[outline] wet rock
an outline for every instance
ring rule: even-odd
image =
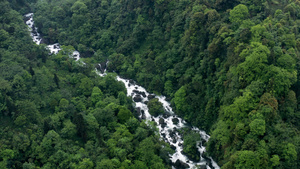
[[[144,112],[142,110],[142,116],[141,117],[142,119],[146,119],[146,116]]]
[[[172,121],[174,125],[177,125],[179,123],[179,119],[177,118],[172,118]]]
[[[171,149],[176,150],[176,146],[172,145],[170,147]]]
[[[137,107],[134,115],[136,118],[139,118],[142,113],[141,112],[141,108],[139,107]]]
[[[165,139],[166,135],[165,133],[161,133],[162,137],[164,137]]]
[[[159,124],[164,124],[165,123],[163,118],[160,118],[159,120]]]
[[[191,167],[189,165],[185,163],[178,159],[179,160],[176,160],[175,164],[174,162],[174,167],[177,169],[185,169]]]
[[[207,169],[206,165],[204,164],[198,166],[200,167],[198,168],[203,169]]]
[[[146,95],[145,92],[140,92],[140,93],[145,99]]]
[[[176,135],[175,131],[170,131],[169,133],[170,137],[172,137],[176,136]]]
[[[180,143],[177,145],[181,147],[182,145],[182,143]]]
[[[145,98],[146,96],[145,92],[144,92],[137,90],[133,90],[134,93],[141,95]]]
[[[163,115],[164,118],[167,118],[171,116],[170,112],[165,112]]]
[[[143,103],[148,104],[148,101],[146,101]]]
[[[213,168],[211,159],[206,156],[206,153],[203,153],[202,156],[205,160],[207,165],[211,168]]]
[[[32,30],[32,34],[35,36],[39,35],[37,34],[39,33],[35,30]]]
[[[148,95],[148,100],[154,99],[155,97],[155,95],[151,94]]]
[[[137,95],[133,98],[134,102],[141,102],[142,100],[142,99],[141,95]]]
[[[31,16],[24,16],[24,20],[23,18],[24,22],[25,22],[31,19]]]
[[[160,124],[162,128],[166,127],[167,124],[165,122],[163,118],[160,118],[159,120],[159,124]]]
[[[134,85],[135,84],[134,80],[130,79],[129,82],[129,83]]]

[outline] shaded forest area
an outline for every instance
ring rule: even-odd
[[[59,0],[25,1],[13,1],[9,5],[22,14],[34,11],[36,24],[47,43],[58,42],[67,46],[65,50],[76,49],[82,54],[88,66],[83,69],[61,52],[58,56],[48,56],[43,46],[37,46],[33,44],[22,21],[22,16],[8,7],[9,3],[1,2],[1,24],[1,83],[1,94],[2,102],[1,117],[3,145],[0,150],[5,149],[1,164],[12,165],[14,161],[26,161],[26,165],[42,165],[51,156],[65,153],[71,156],[55,159],[68,159],[75,165],[88,165],[91,161],[97,168],[96,158],[116,164],[115,168],[141,164],[153,168],[152,163],[145,161],[146,157],[140,156],[138,149],[127,149],[120,143],[107,143],[119,137],[113,137],[120,127],[129,130],[131,136],[126,136],[136,148],[146,140],[153,143],[153,156],[160,159],[159,166],[168,163],[164,154],[170,150],[162,150],[153,131],[141,122],[133,132],[120,115],[121,110],[132,111],[130,99],[120,100],[125,95],[124,85],[114,82],[112,77],[98,78],[92,72],[94,64],[109,60],[108,70],[116,72],[120,75],[135,80],[149,91],[167,96],[175,109],[176,113],[192,124],[208,131],[211,137],[207,144],[207,153],[213,157],[222,168],[300,168],[300,132],[299,87],[300,11],[300,1],[296,0],[129,0]],[[104,156],[76,154],[70,150],[64,150],[41,155],[36,147],[42,146],[43,141],[56,136],[61,140],[80,139],[77,143],[72,141],[75,147],[82,148],[84,152],[89,152],[85,141],[92,139],[92,146],[104,148],[107,152]],[[70,138],[64,138],[63,129],[69,124],[74,128],[74,135]],[[112,114],[110,123],[105,124],[102,120],[105,108],[109,109]],[[19,150],[18,140],[27,138],[28,143],[25,150]],[[142,140],[135,137],[138,130],[148,131]],[[92,101],[94,92],[103,93],[97,103]],[[117,156],[123,149],[127,153],[126,160]],[[95,126],[91,127],[87,119],[94,119]],[[31,131],[36,137],[26,134],[24,129]],[[46,165],[56,165],[53,161]],[[129,112],[125,119],[130,120]],[[102,134],[107,131],[107,138]],[[68,103],[64,110],[64,102]]]

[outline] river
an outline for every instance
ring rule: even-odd
[[[166,101],[166,96],[159,96],[152,94],[148,93],[145,88],[136,84],[133,80],[125,79],[117,76],[116,80],[124,83],[127,90],[127,95],[131,97],[135,103],[135,107],[139,114],[139,118],[148,121],[155,121],[159,130],[159,134],[164,141],[170,144],[171,148],[175,150],[175,154],[170,154],[170,158],[173,164],[172,169],[181,168],[197,168],[218,169],[220,168],[217,164],[212,158],[203,156],[203,152],[205,152],[205,147],[202,145],[204,141],[207,142],[210,137],[203,131],[195,127],[188,125],[186,121],[176,115],[173,111],[170,103]],[[190,159],[185,155],[183,153],[183,138],[179,131],[179,130],[183,128],[188,128],[188,130],[192,130],[199,134],[202,138],[197,143],[197,147],[199,152],[200,160],[195,162]],[[41,35],[38,32],[38,28],[35,27],[33,17],[33,13],[30,13],[23,16],[26,18],[25,24],[26,23],[30,32],[30,35],[35,43],[38,45],[41,43],[42,39]],[[157,98],[162,104],[164,108],[165,113],[156,117],[151,115],[148,108],[147,103],[149,100],[154,98]],[[57,54],[61,49],[60,44],[56,43],[54,44],[46,45],[51,54]],[[106,76],[106,67],[108,63],[107,61],[105,65],[98,64],[98,66],[101,70],[95,68],[98,75],[101,76]],[[75,60],[84,64],[86,64],[80,60],[80,54],[78,51],[74,51],[70,57],[74,58]]]

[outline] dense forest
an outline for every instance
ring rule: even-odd
[[[96,168],[100,169],[117,168],[132,168],[136,169],[145,168],[170,168],[168,154],[172,152],[168,145],[161,141],[154,126],[146,125],[144,121],[140,121],[134,117],[131,98],[126,97],[126,92],[124,84],[115,80],[113,75],[102,77],[96,75],[92,66],[82,66],[67,55],[75,49],[71,46],[63,46],[63,50],[57,55],[49,55],[43,44],[39,46],[34,43],[29,35],[28,28],[24,24],[22,15],[11,8],[9,3],[1,0],[0,29],[0,114],[0,169],[16,168],[33,169],[42,168],[47,169],[62,168],[87,169]]]
[[[160,140],[154,126],[150,126],[135,118],[131,98],[126,97],[126,91],[123,84],[114,80],[114,74],[103,77],[97,76],[94,71],[95,64],[109,60],[108,70],[135,81],[152,92],[167,96],[176,113],[193,125],[206,131],[212,136],[207,143],[207,154],[217,161],[221,168],[300,168],[300,106],[299,56],[300,44],[300,1],[296,0],[102,0],[31,0],[11,1],[1,0],[0,5],[0,128],[0,168],[150,168],[170,168],[168,154],[172,152],[168,145]],[[23,14],[34,12],[35,23],[43,37],[43,44],[39,46],[33,43],[23,19]],[[57,42],[64,45],[63,50],[56,55],[49,55],[44,44]],[[87,64],[83,67],[67,56],[68,52],[77,49]]]

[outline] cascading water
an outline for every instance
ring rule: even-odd
[[[185,127],[188,127],[186,122],[181,118],[174,114],[169,102],[167,102],[165,96],[157,96],[153,94],[149,94],[146,89],[138,85],[132,80],[124,79],[118,76],[117,75],[117,80],[123,82],[127,90],[127,95],[132,97],[135,102],[135,107],[141,111],[140,118],[145,119],[148,121],[155,121],[158,125],[159,132],[162,139],[168,143],[174,148],[176,152],[170,157],[172,162],[177,165],[183,166],[181,167],[186,166],[186,168],[194,168],[198,166],[205,168],[219,168],[217,164],[211,159],[209,159],[211,161],[211,165],[208,165],[208,159],[203,159],[202,154],[205,150],[205,147],[201,145],[200,140],[198,143],[198,150],[201,154],[200,159],[201,159],[198,163],[191,160],[186,156],[182,153],[183,149],[183,140],[178,130]],[[166,113],[164,115],[160,115],[156,117],[151,115],[148,108],[146,103],[152,98],[156,97],[162,104],[164,108]],[[202,139],[208,142],[209,136],[204,132],[195,127],[191,128],[191,130],[195,131],[200,134]],[[98,73],[102,76],[104,74]]]
[[[200,161],[196,162],[190,160],[187,156],[183,154],[183,140],[182,136],[179,132],[179,129],[188,128],[200,134],[201,138],[207,142],[209,138],[209,135],[195,127],[189,127],[185,121],[181,118],[174,114],[169,102],[167,102],[165,96],[157,96],[153,94],[148,93],[145,88],[138,85],[132,80],[125,79],[118,76],[116,80],[120,81],[124,83],[127,90],[127,95],[133,98],[135,105],[136,109],[140,112],[139,118],[148,121],[155,121],[158,125],[159,133],[162,139],[170,145],[175,151],[174,155],[170,155],[170,158],[173,163],[174,164],[172,168],[194,168],[198,167],[203,168],[211,168],[218,169],[220,168],[215,161],[211,158],[203,158],[203,152],[205,152],[205,148],[200,140],[197,143],[198,150],[200,154]],[[149,100],[154,98],[157,98],[162,104],[166,113],[162,115],[156,117],[151,115],[148,108],[147,103]],[[42,39],[40,35],[37,31],[38,30],[34,25],[33,16],[33,12],[25,15],[27,19],[26,24],[28,25],[31,36],[34,42],[38,45],[41,43]],[[47,47],[52,54],[57,54],[61,49],[60,45],[57,42],[56,44],[48,45]],[[99,76],[105,76],[108,60],[105,65],[104,64],[105,68],[100,68],[104,65],[99,64],[98,66],[101,71],[95,69]],[[71,57],[72,57],[78,62],[80,58],[80,54],[78,51],[74,51]],[[84,62],[81,63],[85,64]]]
[[[41,36],[38,32],[38,28],[34,26],[33,13],[30,13],[23,16],[27,19],[26,20],[25,22],[28,27],[29,32],[30,30],[30,35],[35,43],[38,45],[40,45],[42,41],[42,37]],[[57,43],[53,44],[47,45],[47,49],[49,49],[51,55],[52,54],[57,54],[61,49],[61,47],[59,43]],[[73,51],[72,56],[70,57],[73,57],[77,62],[80,58],[80,53],[77,51]]]

